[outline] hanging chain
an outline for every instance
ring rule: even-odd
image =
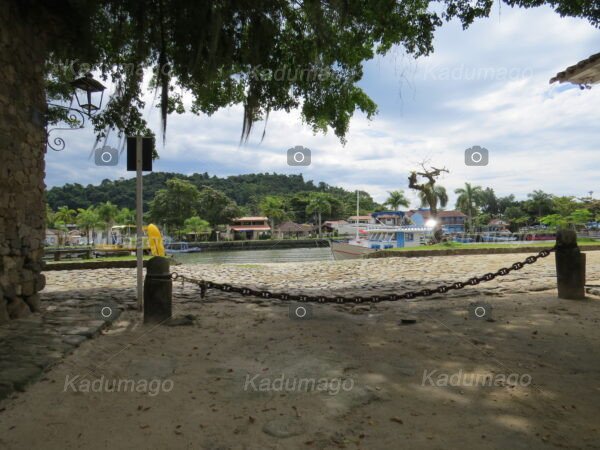
[[[277,299],[287,301],[326,303],[336,303],[340,304],[349,303],[376,303],[384,301],[410,300],[419,297],[427,297],[437,294],[444,294],[451,290],[460,290],[467,286],[474,286],[484,282],[490,281],[500,276],[506,276],[512,271],[518,271],[527,265],[535,263],[538,259],[547,257],[556,247],[540,251],[537,255],[527,257],[524,261],[515,263],[508,267],[503,267],[494,273],[490,272],[478,277],[473,277],[463,282],[459,281],[451,284],[442,285],[432,289],[425,289],[405,292],[401,294],[379,295],[366,297],[358,296],[351,297],[293,294],[263,290],[256,290],[251,288],[236,286],[188,277],[174,272],[171,276],[173,280],[179,280],[198,285],[201,291],[201,297],[204,298],[208,289],[215,289],[225,292],[239,293],[244,296],[251,296],[269,299]]]

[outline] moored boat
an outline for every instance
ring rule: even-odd
[[[331,241],[331,247],[332,253],[335,260],[353,259],[361,258],[366,255],[381,250],[418,246],[426,242],[432,235],[432,229],[428,227],[402,226],[377,226],[370,228],[359,230],[363,237],[358,237],[347,242]]]
[[[188,253],[193,253],[202,251],[202,249],[198,247],[189,247],[189,244],[186,242],[173,242],[165,245],[165,250],[167,254]]]

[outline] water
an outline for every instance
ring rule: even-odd
[[[318,248],[306,248],[280,249],[274,248],[263,250],[240,250],[210,251],[195,253],[174,254],[176,260],[186,264],[210,264],[229,263],[242,264],[265,263],[304,262],[305,261],[328,261],[333,260],[332,254],[329,247],[322,247]]]

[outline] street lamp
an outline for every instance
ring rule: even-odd
[[[88,72],[82,77],[75,80],[70,83],[75,90],[74,95],[80,108],[85,111],[87,116],[90,117],[96,113],[101,108],[104,91],[107,88],[100,82],[93,78],[92,74]],[[100,92],[100,98],[97,105],[92,102],[92,95]],[[95,94],[93,98],[98,98]]]
[[[63,138],[57,137],[51,140],[50,135],[53,131],[62,130],[71,130],[75,128],[83,128],[85,123],[85,117],[90,118],[98,112],[102,105],[103,95],[106,88],[102,83],[92,77],[92,73],[86,73],[83,77],[73,80],[70,84],[74,90],[73,96],[77,101],[79,108],[72,107],[73,100],[69,106],[57,104],[49,103],[48,106],[65,112],[61,121],[67,123],[69,127],[56,127],[51,129],[47,129],[47,139],[46,143],[47,147],[55,151],[61,151],[65,148],[66,144]]]

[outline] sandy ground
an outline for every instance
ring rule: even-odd
[[[405,303],[383,303],[358,309],[328,305],[315,305],[312,320],[290,320],[287,304],[252,303],[245,298],[222,298],[215,292],[199,303],[192,287],[175,286],[174,314],[178,316],[189,314],[196,316],[192,326],[154,327],[140,325],[136,312],[128,310],[102,337],[86,342],[27,391],[0,404],[0,448],[17,449],[139,448],[160,449],[322,449],[337,448],[388,449],[399,448],[422,449],[474,448],[479,449],[600,448],[600,298],[579,301],[557,300],[555,290],[484,295],[471,287],[466,296]],[[71,383],[75,377],[80,380],[134,380],[138,389],[142,381],[159,380],[161,389],[142,392],[85,392],[85,384]],[[468,303],[479,300],[492,305],[494,321],[477,320],[469,316]],[[494,386],[468,381],[473,374],[493,376]],[[315,380],[315,388],[290,389],[294,380]],[[592,256],[588,269],[598,282],[600,257]],[[415,324],[401,324],[407,318],[417,319]],[[277,379],[290,383],[280,389]],[[119,293],[119,288],[109,287],[107,292]]]

